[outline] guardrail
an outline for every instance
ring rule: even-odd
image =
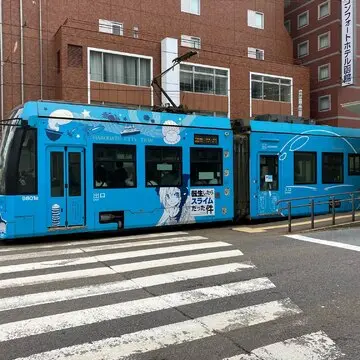
[[[278,213],[282,213],[286,209],[288,213],[288,232],[291,233],[292,229],[291,227],[292,223],[292,209],[306,207],[310,208],[311,225],[311,229],[315,229],[315,205],[324,205],[328,204],[331,206],[332,220],[332,224],[335,225],[336,221],[336,207],[340,207],[341,203],[346,202],[351,202],[352,206],[351,215],[352,213],[352,222],[356,221],[355,220],[355,200],[360,200],[360,191],[355,191],[351,192],[348,192],[333,194],[313,196],[293,198],[279,200],[276,204],[277,206],[285,202],[288,205],[285,207],[281,207],[278,209]],[[305,204],[293,205],[293,201],[294,202],[303,200],[307,200],[310,202]],[[314,200],[328,198],[328,201],[316,201]],[[338,200],[335,199],[340,196],[344,196],[346,197]]]

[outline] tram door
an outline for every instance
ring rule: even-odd
[[[258,211],[259,215],[269,215],[274,213],[277,211],[277,207],[276,203],[279,199],[279,160],[277,154],[268,154],[259,154],[258,157],[259,162],[258,171],[258,182],[259,186],[258,193]]]
[[[62,227],[81,226],[85,225],[85,213],[84,158],[84,149],[75,147],[52,147],[47,149],[48,179],[47,177],[48,186],[48,200],[47,223],[48,227]]]

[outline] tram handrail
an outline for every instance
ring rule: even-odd
[[[287,206],[285,207],[281,207],[277,209],[277,213],[281,213],[284,209],[288,211],[288,232],[291,233],[292,229],[292,216],[291,211],[295,208],[310,207],[311,229],[315,229],[315,216],[314,212],[315,208],[315,205],[320,205],[329,204],[329,201],[314,201],[317,199],[328,198],[331,202],[332,220],[332,224],[335,225],[336,221],[336,210],[335,201],[344,202],[352,202],[352,208],[351,212],[352,216],[352,222],[356,221],[355,220],[355,200],[360,200],[360,190],[355,191],[332,194],[310,196],[293,198],[281,199],[276,202],[276,206],[286,202]],[[293,202],[303,200],[307,200],[311,202],[298,205],[293,205]],[[349,198],[335,200],[336,197],[345,196],[349,194]],[[359,195],[359,197],[355,196]]]

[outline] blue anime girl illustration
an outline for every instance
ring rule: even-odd
[[[188,182],[189,176],[183,176],[183,186],[179,187],[160,187],[156,189],[157,194],[159,195],[160,201],[163,207],[164,211],[162,216],[156,225],[158,226],[181,224],[191,223],[195,222],[195,218],[191,214],[191,208],[190,204],[189,191],[186,185]]]

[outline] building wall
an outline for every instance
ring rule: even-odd
[[[23,1],[24,86],[21,85],[21,49],[19,0],[3,0],[4,42],[4,114],[23,101],[34,99],[60,99],[79,102],[88,102],[89,98],[95,102],[116,103],[124,105],[148,107],[160,103],[159,97],[148,87],[131,86],[88,81],[88,48],[93,48],[150,57],[152,61],[152,75],[161,73],[161,41],[165,38],[179,39],[178,53],[174,57],[192,49],[180,45],[181,34],[201,37],[201,48],[197,55],[188,60],[192,63],[225,68],[230,70],[229,96],[212,95],[180,91],[180,98],[183,103],[195,111],[230,113],[232,118],[246,118],[257,114],[273,112],[298,115],[299,89],[303,92],[302,116],[310,116],[309,70],[305,66],[294,65],[292,41],[284,26],[284,2],[276,0],[202,0],[200,15],[181,12],[181,0],[122,0],[121,3],[108,0],[97,2],[81,0],[42,0],[42,53],[40,53],[40,15],[39,2]],[[292,106],[288,103],[258,100],[251,100],[250,72],[288,77],[292,78]],[[99,32],[99,19],[124,23],[123,37]],[[249,27],[247,9],[264,12],[264,29]],[[81,46],[81,61],[69,61],[69,46]],[[264,60],[248,58],[248,46],[264,50]],[[134,38],[134,26],[138,27],[138,38]],[[40,87],[40,73],[44,81]],[[40,69],[40,54],[42,59],[42,69]]]
[[[310,69],[310,87],[311,91],[310,108],[311,115],[317,122],[339,126],[360,127],[360,117],[343,108],[341,105],[347,102],[358,101],[360,97],[360,63],[357,61],[360,54],[360,27],[355,24],[360,23],[359,19],[360,15],[360,6],[355,3],[354,14],[354,58],[353,58],[355,70],[354,77],[354,84],[349,86],[342,86],[342,62],[341,58],[342,50],[342,40],[341,35],[342,29],[341,6],[342,1],[329,1],[331,14],[321,19],[318,18],[319,12],[319,6],[325,2],[325,0],[296,1],[291,0],[285,8],[285,23],[287,26],[290,20],[290,34],[293,40],[293,44],[294,58],[297,58],[297,63],[306,66]],[[330,48],[318,51],[318,36],[329,31],[330,33]],[[331,108],[327,111],[319,111],[319,97],[328,95],[331,96]],[[319,66],[330,64],[330,71],[331,75],[330,79],[319,81]],[[305,41],[309,41],[309,55],[299,58],[298,53],[298,45]],[[306,11],[309,13],[309,24],[299,29],[298,26],[298,16]]]

